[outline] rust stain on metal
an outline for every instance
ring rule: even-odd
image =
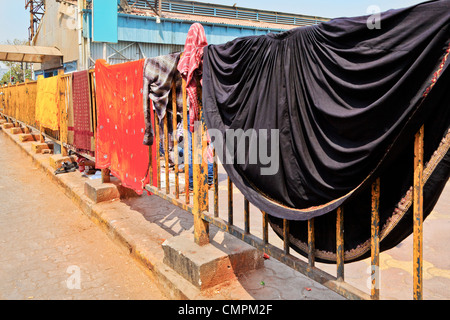
[[[308,264],[310,267],[314,267],[315,261],[315,255],[314,250],[315,252],[315,235],[314,222],[314,218],[308,220]]]
[[[379,236],[379,226],[380,222],[379,217],[380,191],[380,178],[377,178],[375,182],[372,185],[372,194],[371,227],[371,298],[378,300],[379,298],[379,287],[380,283],[379,264],[380,260],[379,257],[380,253]]]
[[[424,130],[424,126],[422,126],[415,136],[414,151],[414,174],[413,203],[413,261],[413,296],[415,300],[423,300],[423,174]]]
[[[344,281],[344,224],[343,209],[344,208],[340,207],[337,209],[336,230],[336,253],[337,275],[337,280],[340,281]]]

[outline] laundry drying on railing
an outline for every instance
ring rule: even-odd
[[[290,244],[301,253],[307,255],[307,220],[315,217],[316,259],[328,262],[336,260],[336,216],[330,213],[342,205],[345,213],[345,261],[357,260],[370,254],[370,188],[376,177],[381,179],[380,217],[382,251],[396,245],[413,231],[410,206],[398,206],[399,201],[404,202],[413,183],[413,150],[414,134],[425,124],[425,159],[428,163],[424,197],[424,217],[430,213],[449,176],[449,146],[450,102],[448,56],[450,48],[450,1],[431,1],[407,9],[393,10],[380,14],[380,28],[369,28],[367,22],[370,17],[340,18],[319,25],[293,29],[280,34],[239,38],[222,45],[210,45],[205,48],[203,62],[203,104],[208,130],[216,136],[213,141],[217,153],[231,179],[249,201],[269,215],[274,229],[281,237],[284,219],[290,220]],[[238,142],[228,144],[227,137]],[[247,134],[236,135],[238,130]]]
[[[58,130],[60,122],[59,113],[59,102],[58,79],[57,77],[45,78],[43,76],[39,76],[37,82],[36,107],[36,121],[43,127],[53,130]]]
[[[84,70],[72,73],[72,104],[69,103],[69,107],[71,115],[72,125],[69,125],[68,130],[73,132],[73,136],[72,143],[75,148],[89,152],[94,152],[95,148],[94,131],[92,118],[94,116],[92,111],[89,75],[89,71]]]
[[[152,145],[154,135],[152,126],[151,113],[153,109],[149,107],[148,99],[149,97],[152,102],[160,123],[166,114],[167,106],[171,106],[172,102],[172,96],[171,92],[173,83],[175,83],[177,95],[177,112],[182,114],[183,103],[182,90],[182,81],[180,73],[177,71],[177,67],[180,57],[180,52],[167,55],[160,56],[153,58],[146,58],[144,65],[144,80],[143,84],[144,94],[144,109],[146,128],[145,130],[144,145]],[[170,107],[168,112],[172,113],[172,109]]]
[[[97,110],[96,160],[96,169],[110,169],[112,174],[121,180],[123,185],[134,190],[139,194],[143,194],[143,186],[147,177],[149,161],[149,154],[148,147],[142,143],[145,132],[145,121],[143,105],[143,73],[144,59],[115,65],[109,65],[103,60],[97,60],[95,65]]]

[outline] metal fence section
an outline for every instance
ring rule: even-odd
[[[308,259],[305,261],[291,254],[289,240],[289,220],[283,219],[282,245],[273,243],[278,239],[269,239],[268,213],[257,210],[234,188],[231,180],[223,173],[218,172],[220,165],[215,156],[213,166],[213,184],[208,186],[208,163],[202,155],[206,153],[207,144],[205,123],[192,133],[192,157],[198,161],[192,161],[193,194],[189,193],[189,159],[187,150],[191,151],[188,140],[184,137],[184,178],[178,172],[178,159],[174,159],[174,170],[170,172],[169,153],[177,148],[176,138],[173,145],[169,148],[169,140],[176,135],[176,119],[173,124],[174,131],[169,133],[167,115],[162,122],[162,127],[155,121],[156,137],[155,141],[157,148],[162,145],[164,157],[160,159],[159,152],[152,154],[156,164],[157,185],[147,185],[146,190],[190,212],[194,217],[194,239],[197,244],[202,245],[209,243],[209,224],[213,224],[220,229],[233,235],[283,263],[300,272],[349,299],[372,299],[376,300],[380,298],[379,286],[380,282],[379,264],[380,260],[380,221],[379,217],[380,189],[380,181],[379,177],[372,185],[371,234],[371,258],[370,293],[365,292],[345,282],[344,239],[344,229],[345,207],[341,207],[336,210],[336,277],[316,267],[315,260],[315,238],[314,219],[308,220]],[[422,177],[423,165],[423,128],[417,134],[415,146],[414,219],[414,260],[416,264],[414,268],[414,299],[422,299],[422,263],[423,259],[422,244],[422,199],[423,181]],[[185,134],[189,134],[187,128],[187,115],[186,90],[183,86],[184,101],[183,110],[183,126]],[[261,222],[261,232],[251,230],[253,218]],[[238,195],[244,207],[237,211]],[[243,226],[237,226],[235,222],[237,217],[243,222]],[[180,194],[180,180],[185,192]],[[202,107],[197,118],[202,119]],[[172,110],[176,114],[175,101]],[[201,88],[199,87],[199,100],[201,96]]]
[[[314,219],[308,220],[308,256],[306,260],[296,256],[290,251],[289,220],[283,220],[282,239],[277,238],[269,227],[268,213],[259,211],[244,198],[233,185],[215,156],[211,167],[204,155],[208,147],[205,122],[191,133],[193,139],[189,139],[186,85],[183,80],[183,103],[182,124],[185,135],[182,142],[170,138],[177,136],[177,117],[171,118],[173,131],[169,132],[169,122],[168,111],[161,124],[154,120],[156,153],[149,148],[150,158],[157,168],[149,167],[150,181],[157,181],[148,185],[145,189],[192,214],[194,218],[194,238],[196,243],[201,246],[209,243],[209,229],[211,224],[231,234],[294,269],[349,299],[379,299],[380,227],[379,210],[380,196],[380,178],[372,184],[371,225],[371,287],[369,293],[349,285],[345,280],[344,241],[344,232],[345,206],[336,209],[336,276],[322,270],[315,265],[315,232]],[[71,147],[68,143],[68,106],[72,103],[71,76],[59,73],[60,120],[60,131],[49,133],[37,126],[33,113],[36,82],[30,82],[0,87],[0,116],[16,126],[40,131],[41,141],[48,139],[61,146],[61,153],[66,154]],[[423,145],[424,127],[416,134],[414,152],[414,185],[413,189],[414,217],[414,289],[414,299],[423,299],[423,167]],[[91,108],[94,129],[96,127],[96,104],[95,75],[92,69],[89,73],[90,80]],[[176,97],[174,96],[172,105],[167,108],[172,114],[177,114]],[[102,170],[102,182],[109,182],[109,170]],[[170,159],[170,152],[179,148],[184,150],[182,158],[176,151]],[[198,119],[203,119],[203,109],[200,104]],[[201,103],[201,87],[198,86],[199,103]],[[208,183],[208,176],[212,169],[212,178]],[[192,167],[192,175],[189,174],[189,163]],[[180,165],[184,165],[184,172],[180,172]],[[191,193],[189,183],[190,179],[193,183]],[[87,155],[81,154],[87,158],[95,160]],[[164,152],[160,154],[160,144]],[[173,161],[173,170],[169,170]]]

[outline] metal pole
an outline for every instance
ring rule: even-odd
[[[423,151],[424,127],[422,126],[415,136],[414,153],[414,177],[413,200],[413,214],[414,218],[413,229],[413,275],[414,281],[413,294],[414,300],[423,300]]]

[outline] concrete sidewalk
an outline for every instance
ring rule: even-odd
[[[50,154],[33,154],[30,142],[20,142],[18,136],[5,129],[2,134],[13,140],[27,156],[31,157],[52,180],[63,188],[66,194],[70,198],[99,226],[115,241],[126,248],[134,258],[148,268],[164,294],[173,299],[190,299],[277,300],[296,300],[300,299],[339,300],[344,298],[333,291],[271,258],[264,260],[264,267],[241,276],[236,281],[201,292],[194,286],[163,263],[164,252],[161,244],[166,240],[186,232],[193,232],[193,218],[191,214],[156,196],[145,195],[94,204],[84,193],[84,184],[88,179],[79,172],[66,173],[55,176],[49,164]],[[425,221],[424,271],[425,275],[424,292],[424,299],[450,299],[450,248],[445,244],[450,242],[450,234],[447,230],[450,225],[450,186],[448,186],[431,216]],[[412,299],[412,241],[410,237],[397,247],[381,254],[381,299]],[[346,282],[369,294],[368,283],[370,261],[364,260],[356,263],[346,264]],[[335,265],[326,265],[316,263],[317,267],[335,275]],[[210,231],[212,240],[220,233],[218,229],[211,225]]]
[[[9,129],[0,130],[3,137],[7,137],[16,143],[18,153],[22,150],[23,154],[32,158],[33,162],[46,173],[49,179],[63,188],[65,194],[93,221],[109,235],[111,239],[127,249],[130,255],[147,268],[163,293],[171,299],[205,300],[209,299],[226,300],[296,300],[300,299],[345,300],[342,296],[273,259],[264,259],[264,267],[241,276],[237,280],[201,291],[170,268],[163,262],[164,254],[162,247],[164,241],[182,233],[193,231],[193,218],[191,214],[156,196],[150,196],[144,195],[136,197],[123,198],[119,200],[95,203],[84,194],[84,186],[88,178],[84,177],[80,171],[54,175],[54,170],[50,165],[50,154],[34,153],[31,147],[31,142],[20,142],[18,134],[12,134]],[[219,230],[212,225],[210,229],[212,242],[220,240]]]

